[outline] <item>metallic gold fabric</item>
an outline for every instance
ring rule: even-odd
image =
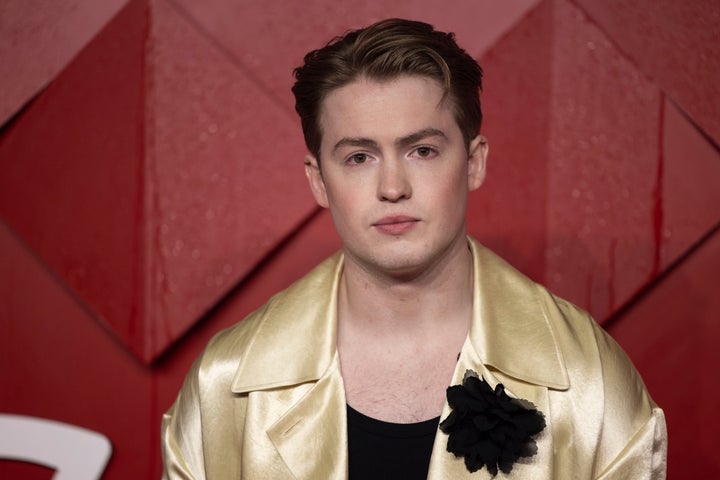
[[[347,444],[345,397],[336,346],[336,294],[343,258],[338,253],[234,327],[218,333],[192,367],[174,405],[162,419],[162,444],[165,467],[163,479],[341,479],[347,477]],[[492,386],[501,381],[509,394],[532,401],[546,416],[547,427],[537,438],[538,454],[514,466],[509,479],[665,479],[666,432],[663,413],[652,401],[634,367],[613,340],[583,311],[547,292],[480,245],[469,240],[474,259],[474,291],[473,322],[450,384],[460,384],[466,368],[478,371]],[[447,436],[438,431],[433,449],[428,479],[491,479],[485,468],[471,475],[462,461],[446,451]],[[442,419],[450,412],[446,404]]]

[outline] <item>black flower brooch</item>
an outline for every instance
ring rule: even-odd
[[[462,385],[448,386],[447,399],[452,411],[439,425],[442,432],[448,434],[447,450],[457,457],[464,457],[466,467],[472,473],[485,466],[494,477],[499,470],[506,474],[510,473],[515,462],[521,457],[530,457],[536,454],[537,446],[533,437],[545,428],[545,417],[528,401],[509,397],[506,393],[503,384],[498,384],[493,391],[488,383],[472,370],[466,370]]]

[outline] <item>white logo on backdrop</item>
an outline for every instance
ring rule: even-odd
[[[72,425],[42,418],[0,413],[0,458],[11,459],[42,465],[56,470],[52,480],[100,480],[112,452],[110,440],[102,434]]]

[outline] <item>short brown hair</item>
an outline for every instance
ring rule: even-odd
[[[463,135],[466,145],[479,133],[482,117],[479,96],[481,88],[482,71],[478,63],[455,42],[454,34],[434,30],[433,26],[426,23],[401,19],[387,19],[361,29],[353,31],[332,40],[324,47],[310,52],[304,57],[304,64],[294,70],[296,82],[292,88],[296,101],[295,108],[300,117],[307,149],[319,160],[322,134],[319,123],[320,108],[325,97],[333,90],[344,86],[363,76],[380,80],[392,79],[401,75],[421,75],[437,80],[453,103],[455,119]]]

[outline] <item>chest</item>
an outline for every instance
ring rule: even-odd
[[[406,423],[422,421],[439,415],[445,402],[446,389],[450,382],[456,364],[457,354],[430,351],[408,352],[401,354],[385,351],[363,353],[351,350],[347,351],[340,351],[342,372],[347,402],[355,409],[371,417],[389,422]]]

